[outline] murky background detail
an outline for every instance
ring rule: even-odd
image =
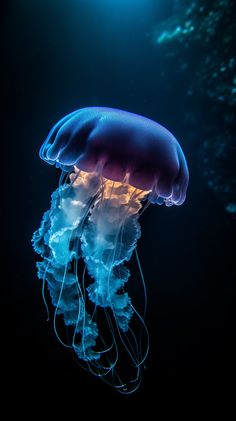
[[[8,2],[5,9],[4,30],[5,45],[3,58],[4,116],[5,125],[3,162],[4,166],[3,202],[6,212],[3,220],[6,284],[9,288],[7,309],[12,356],[9,374],[14,394],[18,395],[24,378],[26,393],[44,383],[45,401],[51,402],[50,395],[51,390],[60,395],[64,389],[64,402],[70,409],[70,399],[88,400],[97,404],[106,396],[111,403],[128,405],[138,408],[142,403],[151,409],[158,398],[193,396],[195,388],[207,397],[210,391],[216,395],[226,389],[230,400],[234,355],[233,348],[235,329],[233,321],[235,268],[236,176],[235,110],[236,106],[235,5],[231,0],[196,1],[176,0],[57,0],[27,1],[13,0]],[[46,319],[41,296],[41,286],[36,276],[35,263],[36,257],[31,248],[30,239],[50,201],[50,194],[57,186],[59,175],[58,170],[43,163],[38,156],[39,148],[52,125],[64,115],[78,108],[95,105],[122,108],[154,119],[170,129],[176,136],[182,146],[189,164],[190,182],[187,200],[183,206],[169,209],[151,205],[141,217],[142,235],[138,248],[148,290],[148,313],[147,318],[151,339],[151,347],[141,388],[128,402],[108,387],[77,367],[72,355],[58,344]],[[131,298],[139,305],[141,300],[137,269],[133,260],[131,264],[133,275],[129,285]]]

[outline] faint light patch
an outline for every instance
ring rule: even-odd
[[[154,46],[163,57],[162,64],[160,68],[160,77],[164,74],[169,83],[164,89],[167,96],[172,94],[178,84],[181,88],[182,95],[178,98],[182,104],[188,97],[188,105],[183,120],[188,139],[195,146],[197,141],[198,146],[194,152],[200,173],[208,187],[213,191],[218,199],[229,214],[235,215],[236,193],[236,176],[235,171],[236,153],[235,130],[236,102],[236,68],[235,45],[236,21],[233,17],[235,4],[234,0],[217,0],[213,2],[202,0],[193,1],[183,0],[174,0],[173,14],[169,18],[154,27],[152,39]]]
[[[226,206],[225,210],[226,208],[226,211],[232,214],[235,214],[236,217],[236,203],[230,203]]]

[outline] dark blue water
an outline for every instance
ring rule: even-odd
[[[70,417],[74,409],[95,407],[101,415],[109,402],[116,408],[130,408],[135,411],[142,407],[159,413],[159,407],[177,400],[179,406],[185,406],[186,401],[202,402],[226,392],[230,403],[231,381],[233,376],[235,327],[233,322],[235,269],[235,92],[236,81],[233,44],[234,23],[230,18],[234,12],[233,3],[229,1],[214,1],[211,6],[204,6],[202,1],[99,1],[15,1],[7,3],[4,22],[4,136],[3,171],[4,177],[2,199],[4,206],[4,257],[6,281],[9,290],[2,324],[7,325],[11,340],[8,350],[10,361],[7,374],[12,399],[20,398],[20,406],[27,407],[24,399],[34,399],[37,408],[49,402],[51,408],[66,407]],[[169,208],[152,206],[141,216],[142,236],[138,248],[148,290],[148,311],[147,318],[151,339],[151,347],[141,387],[136,394],[127,399],[77,367],[72,355],[57,342],[51,327],[47,322],[41,295],[41,286],[36,276],[35,264],[36,258],[30,242],[33,231],[38,227],[43,212],[49,207],[50,195],[58,185],[59,171],[39,160],[38,153],[39,147],[53,124],[64,115],[78,108],[96,105],[120,108],[152,118],[170,129],[179,140],[185,152],[190,172],[190,182],[187,199],[183,206]],[[134,274],[131,289],[139,296]],[[135,274],[135,263],[130,262]]]

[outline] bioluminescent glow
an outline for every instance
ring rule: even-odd
[[[63,170],[58,189],[52,194],[51,207],[44,215],[40,227],[33,235],[33,247],[43,260],[37,263],[38,275],[43,284],[43,297],[48,310],[44,288],[47,284],[54,310],[53,324],[55,332],[60,342],[67,347],[72,348],[81,365],[110,384],[122,393],[130,393],[137,389],[141,381],[143,365],[148,353],[149,345],[148,330],[144,321],[147,303],[145,283],[136,248],[141,233],[139,218],[144,209],[151,203],[163,203],[167,206],[180,205],[184,202],[188,183],[188,170],[185,158],[179,143],[169,131],[160,125],[146,118],[120,110],[106,108],[92,107],[76,111],[65,117],[54,126],[40,150],[40,157],[50,164],[55,164]],[[142,312],[135,307],[133,300],[128,293],[128,280],[131,274],[124,263],[129,261],[134,251],[140,273],[138,289],[144,298],[144,307]],[[59,333],[57,320],[60,314],[68,331],[64,339]],[[143,210],[141,204],[146,201]]]

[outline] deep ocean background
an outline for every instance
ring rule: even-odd
[[[209,100],[203,96],[191,97],[184,95],[186,83],[174,73],[169,82],[160,76],[166,66],[162,51],[150,40],[152,28],[170,17],[174,6],[171,0],[131,2],[98,0],[59,0],[25,1],[13,0],[7,2],[4,15],[4,50],[3,55],[4,123],[3,184],[2,203],[4,207],[3,228],[5,232],[3,241],[5,285],[8,289],[5,301],[6,307],[2,321],[10,336],[10,341],[4,341],[9,361],[7,365],[8,395],[18,408],[28,411],[28,402],[34,402],[34,411],[46,408],[46,404],[55,412],[65,407],[69,418],[74,410],[79,418],[81,409],[112,417],[108,404],[112,405],[114,413],[131,408],[134,414],[143,408],[147,411],[155,410],[156,419],[162,406],[167,412],[171,408],[186,408],[187,403],[192,402],[193,413],[205,401],[217,407],[225,395],[228,405],[232,403],[235,359],[234,347],[235,333],[234,313],[235,301],[234,289],[236,261],[235,256],[235,215],[226,211],[219,194],[211,189],[202,175],[200,146],[203,141],[204,125],[218,126],[218,116],[209,112]],[[125,109],[154,119],[170,129],[179,140],[187,157],[190,173],[190,182],[187,199],[183,206],[170,208],[150,206],[141,218],[142,234],[138,249],[148,289],[148,313],[147,318],[151,339],[151,347],[140,389],[132,396],[123,396],[79,368],[70,353],[60,346],[46,317],[41,295],[41,285],[36,274],[35,264],[37,257],[31,247],[32,232],[38,228],[43,212],[49,208],[50,196],[58,185],[59,171],[41,161],[38,156],[39,147],[53,124],[64,115],[78,108],[92,105],[101,105]],[[141,293],[136,283],[137,268],[133,259],[129,267],[134,271],[130,283],[133,301]],[[185,124],[185,116],[189,109],[197,122],[191,131]]]

